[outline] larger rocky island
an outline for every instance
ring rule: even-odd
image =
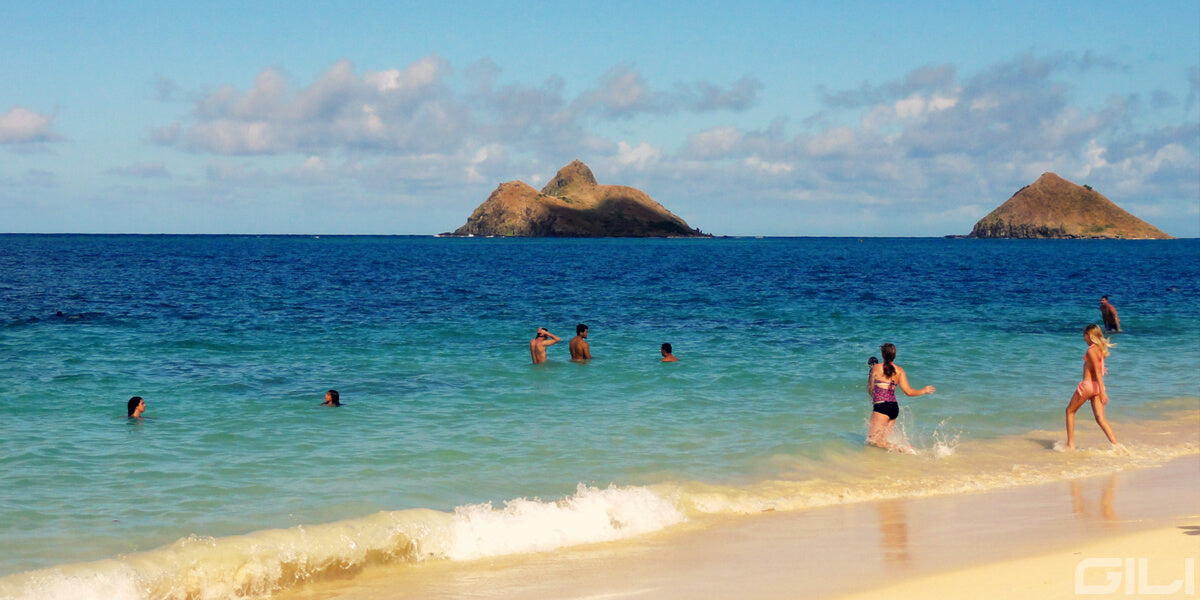
[[[1055,238],[1078,239],[1173,239],[1169,235],[1126,211],[1089,186],[1081,186],[1064,179],[1053,173],[1047,172],[1030,185],[1023,188],[997,208],[977,222],[968,237],[975,238]]]
[[[519,180],[500,184],[453,235],[458,236],[575,237],[712,237],[692,227],[641,191],[631,187],[615,185],[599,185],[590,169],[583,163],[577,160],[559,170],[555,177],[540,191]]]

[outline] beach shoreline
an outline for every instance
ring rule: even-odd
[[[522,599],[545,598],[582,599],[607,598],[743,598],[762,600],[818,598],[925,597],[935,588],[939,598],[1071,597],[1077,565],[1085,558],[1107,558],[1118,549],[1120,557],[1146,558],[1157,571],[1150,582],[1163,583],[1181,579],[1183,559],[1200,557],[1200,455],[1177,458],[1160,467],[1005,489],[913,499],[872,501],[801,511],[701,519],[661,532],[618,542],[583,546],[550,553],[367,569],[352,579],[315,583],[276,596],[285,600],[361,600],[378,597]],[[1088,569],[1086,585],[1104,584],[1104,568]],[[991,590],[971,583],[984,578]]]

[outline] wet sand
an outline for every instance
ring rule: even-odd
[[[1152,585],[1181,579],[1185,558],[1200,558],[1200,456],[1187,456],[1160,467],[1082,479],[970,494],[852,504],[804,511],[699,520],[634,540],[579,547],[557,552],[463,562],[441,562],[367,569],[352,579],[314,583],[278,596],[286,600],[365,600],[371,598],[586,599],[645,598],[666,599],[727,598],[767,600],[840,597],[950,598],[1073,597],[1078,562],[1093,555],[1148,558]],[[1086,585],[1104,584],[1108,568],[1086,569]]]

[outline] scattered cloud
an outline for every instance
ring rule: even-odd
[[[163,163],[159,162],[145,162],[124,166],[111,168],[106,171],[108,174],[126,177],[131,177],[149,179],[165,179],[172,176]]]
[[[787,163],[775,163],[767,162],[755,156],[745,159],[745,166],[751,170],[771,175],[778,175],[792,172],[796,168],[792,165]]]
[[[601,179],[635,173],[643,188],[666,203],[770,202],[774,208],[796,202],[834,214],[851,215],[887,207],[919,208],[927,217],[913,219],[914,225],[961,223],[966,230],[975,219],[1047,170],[1083,179],[1115,200],[1188,209],[1200,192],[1200,124],[1146,127],[1145,111],[1179,112],[1181,93],[1146,91],[1147,102],[1134,97],[1080,98],[1073,82],[1088,74],[1105,74],[1127,68],[1100,55],[1063,53],[1047,56],[1025,54],[969,74],[950,64],[924,65],[893,80],[845,89],[815,88],[816,114],[781,114],[761,127],[746,126],[745,116],[771,91],[749,76],[731,82],[655,82],[630,64],[615,65],[589,88],[570,95],[564,78],[553,75],[536,84],[502,82],[501,68],[486,58],[456,72],[447,60],[432,54],[403,68],[358,72],[348,60],[335,63],[308,84],[299,83],[279,68],[267,67],[243,90],[229,83],[193,97],[187,117],[151,130],[152,143],[210,157],[205,176],[215,186],[358,184],[362,190],[411,198],[433,190],[487,189],[525,173],[534,185],[573,158],[610,169]],[[683,132],[677,147],[635,135],[639,123],[687,123],[696,114],[705,127]],[[1200,69],[1186,72],[1184,113],[1194,114],[1200,91]],[[153,165],[134,165],[112,173],[153,177]],[[159,82],[160,98],[186,96],[165,79]],[[739,190],[705,197],[704,189]],[[42,136],[50,135],[48,118],[39,125]],[[1,141],[16,128],[0,126]]]
[[[1194,125],[1139,131],[1129,99],[1115,97],[1099,108],[1088,110],[1073,100],[1069,76],[1083,69],[1117,69],[1116,63],[1093,56],[1058,55],[1043,59],[1025,55],[964,78],[951,65],[922,67],[895,81],[843,90],[817,89],[823,112],[804,122],[815,131],[785,135],[721,127],[691,134],[680,156],[730,170],[767,171],[796,183],[851,184],[876,196],[924,202],[945,216],[955,215],[965,196],[977,202],[981,193],[987,201],[1000,202],[1013,187],[1028,183],[1044,170],[1072,173],[1082,172],[1099,182],[1112,183],[1131,190],[1159,180],[1174,182],[1173,196],[1184,199],[1197,177],[1197,149],[1200,133]],[[838,191],[827,189],[830,198]]]
[[[875,86],[864,83],[856,89],[846,90],[831,90],[819,85],[816,90],[821,103],[828,108],[836,110],[870,107],[891,103],[902,98],[924,93],[928,94],[954,88],[956,77],[956,68],[951,65],[928,65],[916,69],[908,74],[902,79]]]
[[[686,112],[700,113],[720,110],[743,111],[754,105],[762,85],[756,79],[744,77],[736,81],[727,89],[707,81],[675,84],[672,90],[656,90],[651,87],[640,72],[627,65],[618,65],[610,70],[602,79],[598,87],[581,95],[574,103],[577,110],[582,113],[594,113],[607,118],[628,118],[640,115],[671,115]]]
[[[37,113],[19,106],[14,106],[7,112],[0,116],[0,144],[35,144],[61,141],[63,137],[51,130],[54,117]]]
[[[308,86],[297,88],[286,74],[277,68],[264,68],[245,91],[228,84],[197,98],[190,119],[153,129],[151,139],[156,143],[196,153],[219,155],[266,155],[342,152],[353,154],[451,154],[496,144],[527,151],[549,148],[609,146],[609,152],[617,149],[612,142],[599,142],[587,127],[594,120],[620,120],[642,115],[670,115],[685,112],[742,111],[754,104],[762,84],[745,77],[726,86],[704,81],[678,84],[671,90],[652,88],[641,73],[625,65],[614,67],[594,88],[569,99],[564,96],[564,80],[551,76],[539,86],[496,85],[499,69],[489,61],[480,61],[465,70],[466,93],[453,86],[450,63],[434,54],[401,69],[356,73],[350,61],[338,61]]]
[[[156,99],[161,102],[174,102],[178,97],[181,91],[179,85],[172,80],[165,77],[160,76],[155,79],[153,85]]]
[[[28,169],[21,177],[18,183],[24,186],[39,188],[56,188],[59,184],[59,177],[53,172],[42,169]]]
[[[633,167],[639,169],[646,169],[651,167],[658,162],[662,155],[660,151],[649,144],[644,142],[635,147],[623,141],[618,143],[618,150],[616,158],[617,163],[625,167]]]

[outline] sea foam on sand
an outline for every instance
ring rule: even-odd
[[[1079,562],[1089,557],[1147,558],[1151,584],[1168,584],[1183,577],[1183,559],[1200,557],[1200,491],[1200,455],[1176,459],[1163,467],[977,493],[844,504],[796,512],[771,512],[742,517],[722,516],[697,519],[669,531],[612,543],[478,561],[431,563],[400,572],[383,568],[370,570],[350,581],[330,582],[279,596],[283,600],[316,599],[361,600],[372,598],[588,599],[605,598],[792,600],[810,598],[1037,598],[1072,597]],[[1104,584],[1106,573],[1086,569],[1084,584]]]

